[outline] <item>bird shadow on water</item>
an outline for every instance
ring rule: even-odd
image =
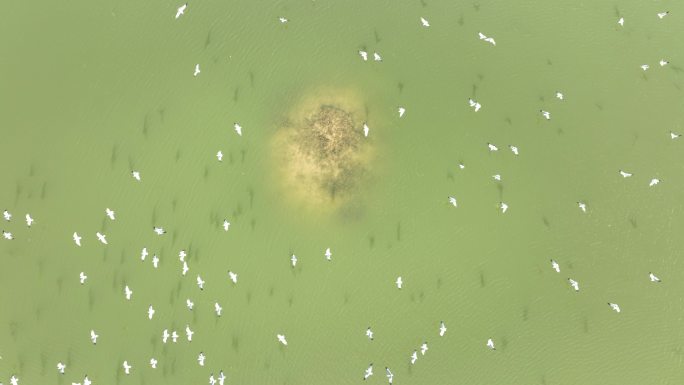
[[[112,147],[110,159],[110,164],[111,168],[114,168],[114,166],[118,159],[118,153],[119,149],[118,144],[114,144]]]
[[[212,30],[210,29],[207,33],[204,43],[204,49],[205,49],[211,44],[211,40]]]
[[[233,350],[237,353],[239,352],[240,345],[239,340],[239,338],[237,334],[233,334],[231,341],[231,346]]]
[[[550,222],[546,216],[542,216],[542,218],[541,218],[543,223],[545,227],[550,228],[551,226]]]
[[[635,229],[638,227],[637,221],[635,217],[634,216],[630,216],[630,218],[628,220],[631,226]]]
[[[485,277],[483,272],[480,272],[479,275],[480,286],[483,288],[486,287],[486,282]]]
[[[401,241],[401,222],[400,220],[397,224],[396,229],[396,239],[397,241]]]

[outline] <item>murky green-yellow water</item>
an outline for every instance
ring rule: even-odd
[[[179,2],[162,1],[9,2],[0,15],[0,209],[13,213],[12,221],[0,223],[16,239],[0,241],[0,382],[8,384],[14,374],[22,385],[82,382],[85,375],[96,384],[205,384],[222,369],[229,384],[360,384],[368,363],[375,364],[370,384],[386,383],[384,366],[392,368],[395,384],[680,384],[684,379],[684,292],[682,255],[684,222],[684,138],[671,139],[670,132],[683,133],[684,7],[678,2],[410,1],[191,1],[184,16],[174,19]],[[365,120],[370,128],[363,174],[339,200],[325,200],[315,186],[292,184],[292,166],[276,138],[319,99],[354,109],[359,136]],[[177,252],[187,249],[190,272],[183,278]],[[427,340],[430,349],[411,366],[410,354]],[[382,54],[383,62],[361,61],[360,49]],[[177,343],[161,343],[164,328],[181,334]],[[496,39],[496,47],[478,39],[478,31]],[[196,332],[191,343],[183,335],[186,324]],[[477,113],[468,106],[468,97],[483,104]],[[75,231],[84,236],[80,249],[71,239]],[[581,291],[574,293],[566,278],[578,280]],[[37,220],[29,230],[24,222],[26,212]],[[126,284],[135,292],[129,302],[122,293]],[[106,233],[108,246],[97,242],[96,232]],[[369,325],[376,335],[372,343],[363,334]],[[123,374],[123,360],[134,365],[130,375]],[[279,345],[275,334],[286,334],[288,346]],[[438,336],[439,321],[447,323],[446,336]],[[105,217],[105,207],[116,211],[115,222]],[[201,292],[195,282],[198,273],[207,283]],[[161,238],[152,232],[153,225],[168,230]],[[550,258],[560,262],[560,275],[551,269]],[[90,329],[100,334],[97,345],[90,343]],[[228,279],[229,269],[240,276],[235,286]],[[622,313],[612,312],[606,302],[619,303]],[[145,263],[139,259],[143,246],[151,252]],[[488,337],[496,342],[496,352],[485,348]],[[67,363],[65,375],[57,373],[57,362]],[[649,271],[661,277],[662,283],[649,282]],[[196,362],[200,351],[208,357],[203,367]],[[151,321],[146,316],[150,303],[157,312]],[[214,312],[215,301],[224,308],[220,319]],[[244,128],[241,137],[232,128],[236,121]],[[405,283],[400,291],[393,283],[399,275]],[[150,260],[152,253],[161,259],[156,270]],[[227,233],[221,227],[224,217],[232,223]],[[142,181],[132,179],[131,170],[140,170]],[[458,208],[449,205],[449,195],[458,198]],[[152,356],[160,362],[155,370],[148,365]],[[322,254],[331,247],[331,262]],[[89,277],[81,286],[80,271]],[[202,73],[192,76],[198,62]]]

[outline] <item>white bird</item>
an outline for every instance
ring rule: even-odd
[[[186,336],[188,341],[192,341],[192,337],[194,333],[189,327],[190,326],[186,324],[185,333],[186,331]]]
[[[478,112],[481,108],[481,104],[471,98],[469,98],[468,101],[470,107],[473,107],[475,112]]]
[[[627,178],[632,176],[632,173],[626,172],[622,170],[619,170],[620,175],[624,178]]]
[[[662,58],[659,62],[659,63],[661,67],[666,65],[669,64],[669,61],[667,61],[663,59]]]
[[[166,232],[163,228],[154,226],[156,227],[153,227],[153,230],[156,234],[161,236],[162,235],[166,233]]]
[[[415,364],[415,363],[417,360],[418,359],[417,350],[414,350],[412,354],[411,355],[410,360],[411,364]]]
[[[129,287],[127,284],[124,289],[124,292],[126,300],[130,300],[133,293],[133,292]]]
[[[393,382],[393,374],[387,366],[386,368],[386,377],[388,378],[389,384],[392,384]]]
[[[373,375],[373,364],[371,363],[367,369],[365,371],[364,376],[364,380],[368,379],[369,377]]]
[[[187,254],[185,250],[180,250],[179,254],[179,258],[181,262],[185,261],[185,256],[186,258]]]
[[[331,261],[331,256],[332,256],[330,248],[327,248],[325,251],[324,255],[326,259],[326,260]]]
[[[78,234],[75,231],[73,234],[73,239],[77,246],[81,247],[81,241],[82,237]]]
[[[212,385],[216,385],[217,382],[213,374],[214,373],[211,373],[209,379],[209,384]]]
[[[185,11],[187,8],[187,3],[185,3],[177,9],[177,12],[175,18],[177,19],[182,15],[184,15]]]
[[[219,379],[219,385],[224,385],[224,380],[225,382],[226,377],[221,369],[218,379]]]
[[[395,282],[398,289],[401,289],[403,284],[403,281],[401,276],[399,276],[396,280],[396,282]]]
[[[141,260],[144,261],[148,255],[148,252],[146,247],[144,247],[141,252]]]
[[[648,70],[651,67],[647,64],[643,64],[645,65],[641,65],[640,68],[644,71]]]
[[[96,235],[99,241],[104,244],[108,244],[107,240],[105,235],[98,232],[97,231]]]
[[[661,282],[660,278],[659,278],[652,273],[653,272],[649,272],[649,277],[651,282]]]
[[[488,147],[490,151],[498,151],[498,147],[493,144],[489,143],[487,143]]]
[[[10,379],[10,384],[13,385],[18,385],[19,381],[17,377],[14,375],[12,375]]]
[[[420,350],[421,348],[421,355],[425,355],[426,351],[427,353],[428,347],[427,342],[425,342],[421,345]]]
[[[4,230],[2,231],[3,237],[7,240],[13,240],[14,238],[11,232],[8,232]]]
[[[201,278],[198,274],[197,279],[197,284],[201,291],[202,289],[203,291],[204,287],[205,281],[201,279]]]
[[[442,320],[440,323],[439,333],[440,337],[445,335],[447,329],[444,322]]]
[[[28,227],[31,227],[34,222],[34,219],[27,213],[25,217],[26,221]]]
[[[492,176],[493,178],[494,179],[498,181],[501,181],[501,176],[500,174],[496,174]]]
[[[367,124],[367,123],[364,122],[363,124],[363,128],[364,136],[367,137],[368,137],[369,132],[369,128]]]
[[[550,112],[542,110],[540,110],[540,111],[544,117],[545,118],[548,120],[550,120]]]
[[[105,209],[106,214],[111,220],[115,220],[115,212],[112,210],[108,208]]]
[[[222,151],[219,150],[216,155],[216,156],[218,160],[218,161],[222,161],[223,157],[223,155]]]
[[[500,208],[503,214],[504,213],[508,210],[508,205],[506,203],[502,202],[500,202]]]
[[[237,283],[238,278],[238,274],[235,273],[231,271],[229,271],[228,274],[231,281],[235,284]]]
[[[168,332],[168,329],[164,329],[162,336],[162,340],[164,344],[166,344],[170,335]]]
[[[284,335],[280,334],[277,334],[277,338],[279,342],[280,342],[284,345],[288,345],[287,341]]]
[[[92,343],[95,344],[97,343],[97,340],[99,336],[94,330],[91,330],[90,333],[90,338]]]
[[[193,76],[197,76],[201,73],[200,69],[200,65],[198,64],[196,64],[193,74]]]
[[[62,374],[66,373],[65,372],[66,365],[61,362],[58,362],[57,364],[57,368],[60,373]]]
[[[658,184],[659,182],[660,184],[660,180],[658,178],[654,178],[650,181],[649,186],[650,187],[651,187]]]
[[[622,26],[624,26],[624,18],[622,17],[618,20],[618,24]]]
[[[3,211],[3,216],[6,221],[10,221],[12,216],[12,214],[6,210]]]
[[[179,336],[178,335],[176,331],[174,330],[171,335],[172,341],[174,343],[176,343]]]
[[[220,317],[221,316],[222,308],[219,304],[218,302],[215,302],[214,306],[216,314]]]
[[[131,364],[130,366],[126,360],[125,360],[122,365],[124,369],[125,374],[128,375],[130,374],[130,369],[132,368]]]
[[[293,254],[290,259],[291,260],[291,264],[293,268],[296,266],[297,262],[297,257]]]
[[[556,92],[556,98],[558,98],[560,100],[564,100],[564,96],[563,93],[559,92]]]
[[[154,358],[151,358],[150,361],[150,366],[154,369],[156,369],[158,361]]]
[[[551,264],[553,269],[558,273],[560,273],[560,267],[556,260],[551,259]]]
[[[451,196],[449,196],[448,199],[449,203],[454,207],[458,207],[457,201],[455,197]]]
[[[153,316],[155,313],[155,311],[152,305],[149,305],[148,311],[147,311],[149,320],[152,320]]]
[[[92,385],[92,381],[89,379],[87,375],[86,375],[83,381],[83,385]]]
[[[381,55],[376,52],[373,53],[374,59],[374,61],[382,61]]]
[[[153,267],[156,269],[157,268],[158,268],[159,259],[156,254],[154,254],[152,260]]]
[[[579,287],[578,282],[570,278],[568,278],[568,281],[572,287],[573,287],[575,291],[579,291]]]
[[[234,123],[234,128],[236,133],[240,136],[242,136],[242,128],[240,124],[236,123]]]
[[[141,179],[140,172],[138,171],[132,171],[132,173],[131,173],[134,179],[138,180],[136,181],[141,181]]]
[[[608,305],[612,308],[611,309],[618,313],[622,312],[621,311],[620,307],[615,303],[610,303],[609,301]]]
[[[83,273],[85,272],[80,272],[79,277],[80,283],[82,286],[88,277]]]
[[[366,331],[365,333],[367,337],[371,340],[373,340],[373,334],[374,334],[370,327],[371,326],[369,326]]]
[[[189,310],[192,310],[194,306],[194,301],[193,303],[190,299],[186,299],[186,304]]]
[[[404,107],[398,107],[398,111],[400,119],[405,114],[406,110]]]
[[[189,270],[189,269],[188,265],[186,261],[183,261],[182,271],[182,275],[185,276]]]
[[[677,139],[682,136],[680,135],[682,134],[676,133],[671,131],[670,134],[671,139]]]
[[[362,61],[367,61],[368,57],[368,53],[366,51],[360,50],[358,52],[361,57],[364,60]]]
[[[422,26],[427,27],[429,27],[430,26],[429,21],[422,17],[420,19]]]
[[[492,350],[496,350],[495,347],[493,340],[490,338],[489,338],[486,344],[487,347]]]
[[[662,19],[669,14],[669,11],[667,11],[665,12],[657,13],[657,16],[661,19]]]
[[[222,226],[224,230],[225,231],[227,232],[228,231],[230,226],[230,222],[228,222],[225,218],[222,225]]]
[[[578,206],[585,214],[587,210],[586,205],[584,202],[580,201],[578,202],[577,202],[578,204]]]
[[[465,167],[466,166],[462,163],[459,163],[458,167],[461,169],[464,169]]]
[[[519,150],[516,146],[510,145],[509,146],[509,147],[514,154],[515,155],[519,155]]]
[[[283,17],[279,17],[279,21],[282,23],[287,23],[289,20],[287,18]]]

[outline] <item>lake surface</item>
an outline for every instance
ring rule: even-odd
[[[386,383],[384,367],[392,368],[395,384],[681,384],[684,380],[684,291],[682,251],[684,247],[684,138],[672,139],[670,132],[684,133],[683,3],[671,1],[580,2],[505,1],[204,1],[190,2],[184,16],[174,19],[179,2],[161,1],[8,2],[0,17],[0,166],[0,208],[14,215],[0,226],[16,239],[0,241],[0,382],[7,384],[14,374],[22,385],[81,382],[86,374],[94,384],[205,384],[222,369],[229,384],[360,384],[370,362],[375,372],[365,383]],[[284,181],[282,150],[274,139],[318,101],[322,104],[349,103],[360,136],[365,121],[371,129],[361,142],[373,155],[365,159],[363,176],[338,200],[315,199]],[[410,354],[427,340],[429,350],[411,366]],[[162,343],[163,329],[180,333],[178,343]],[[179,250],[187,250],[188,275],[182,277]],[[467,104],[470,97],[483,105],[477,113]],[[478,31],[495,39],[496,46],[479,39]],[[100,335],[96,346],[89,341],[91,328]],[[203,291],[195,284],[198,273],[207,282]],[[196,333],[190,343],[185,337],[186,324]],[[81,248],[71,240],[75,231],[83,237]],[[229,281],[228,270],[239,273],[237,285]],[[130,302],[123,297],[126,284],[134,291]],[[30,229],[23,220],[27,212],[36,220]],[[579,293],[570,288],[568,277],[579,281]],[[449,328],[443,338],[438,335],[440,320]],[[106,218],[105,207],[116,211],[116,221]],[[107,235],[107,246],[97,241],[96,231]],[[123,373],[124,359],[133,366],[130,376]],[[275,334],[285,334],[289,345],[280,345]],[[216,301],[224,308],[221,318],[213,312]],[[495,352],[484,346],[489,337],[497,344]],[[560,263],[560,274],[551,269],[550,258]],[[153,226],[162,226],[168,233],[157,237]],[[207,355],[204,367],[196,361],[200,351]],[[58,361],[67,364],[65,375],[57,372]],[[357,51],[366,50],[372,58],[364,62]],[[152,321],[146,317],[150,303],[156,311]],[[619,303],[621,313],[612,311],[607,302]],[[369,325],[375,334],[372,342],[364,334]],[[650,282],[649,271],[663,280]],[[141,262],[142,247],[151,253]],[[79,272],[89,276],[81,286]],[[403,277],[401,291],[393,282]]]

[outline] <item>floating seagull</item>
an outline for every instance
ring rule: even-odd
[[[658,184],[659,182],[660,184],[660,180],[658,178],[654,178],[650,181],[649,186],[650,187],[651,187]]]
[[[223,155],[222,151],[219,150],[216,155],[217,159],[220,161],[222,161],[223,157]]]
[[[231,271],[229,271],[228,274],[231,281],[235,284],[237,283],[238,278],[238,274],[235,273]]]
[[[324,255],[326,259],[326,260],[330,261],[331,260],[331,256],[332,256],[330,248],[327,248],[325,251]]]
[[[468,101],[470,107],[473,107],[475,112],[477,112],[480,110],[481,106],[481,104],[471,98],[469,98]]]
[[[404,107],[398,107],[398,111],[400,119],[405,114],[406,110]]]
[[[141,252],[141,260],[144,261],[148,255],[148,252],[146,247],[144,247]]]
[[[283,345],[287,345],[288,344],[286,339],[284,335],[280,334],[277,334],[277,337],[278,341],[282,343]]]
[[[564,96],[563,93],[559,92],[556,92],[556,98],[558,98],[560,100],[564,100]]]
[[[234,123],[234,128],[236,133],[240,136],[242,136],[242,127],[238,123]]]
[[[164,329],[162,336],[162,340],[164,344],[166,344],[170,335],[168,332],[168,329]]]
[[[371,362],[369,366],[365,371],[364,376],[364,380],[368,379],[369,377],[373,375],[373,365]]]
[[[77,246],[81,247],[81,241],[82,237],[78,234],[75,231],[73,234],[73,239]]]
[[[182,15],[184,15],[185,11],[187,8],[187,3],[185,3],[177,9],[177,12],[175,18],[177,19]]]
[[[358,52],[364,61],[367,61],[368,57],[368,53],[366,51],[360,50]]]
[[[9,240],[13,240],[14,238],[11,232],[8,232],[4,230],[2,232],[4,239]]]
[[[479,39],[484,41],[487,42],[491,43],[492,45],[496,45],[496,43],[492,37],[488,37],[483,34],[484,33],[478,32]]]
[[[490,338],[489,338],[486,344],[487,347],[492,350],[496,350],[493,340]]]
[[[661,67],[666,65],[669,64],[669,61],[667,61],[663,59],[662,58],[659,62],[659,63]]]
[[[422,26],[427,27],[429,27],[430,26],[429,21],[422,17],[420,19]]]
[[[502,202],[500,202],[500,208],[502,211],[502,213],[505,213],[507,211],[508,207],[508,205],[506,203]]]
[[[166,232],[163,228],[159,227],[153,227],[153,231],[158,235],[162,235],[166,233]]]
[[[219,385],[224,385],[224,380],[225,382],[226,377],[221,369],[219,376]]]
[[[519,155],[519,151],[517,147],[512,145],[509,145],[509,147],[514,154],[515,155]]]
[[[296,266],[297,262],[297,257],[293,254],[290,259],[291,260],[291,264],[293,268]]]
[[[647,64],[643,64],[645,65],[641,65],[640,68],[644,71],[648,70],[651,67]]]
[[[388,378],[389,384],[392,384],[393,380],[393,374],[387,366],[386,369],[386,377]]]
[[[6,210],[3,211],[3,216],[6,221],[11,221],[12,214],[10,213]]]
[[[83,285],[85,281],[86,281],[88,277],[86,276],[84,272],[80,272],[79,276],[80,284]]]
[[[578,282],[570,278],[568,278],[568,281],[572,287],[573,287],[575,291],[579,291],[579,287]]]
[[[97,231],[96,235],[99,241],[104,244],[108,244],[107,240],[105,235],[98,232]]]
[[[197,360],[200,366],[204,366],[206,357],[205,356],[203,353],[204,352],[200,352],[198,356]]]
[[[622,26],[624,26],[624,18],[622,17],[618,20],[618,24]]]
[[[176,343],[179,336],[178,335],[176,331],[174,330],[171,335],[172,341],[174,343]]]
[[[151,358],[150,361],[150,366],[154,369],[156,369],[158,361],[154,358]]]
[[[612,308],[611,309],[618,313],[622,312],[621,311],[620,307],[616,304],[614,303],[610,303],[609,301],[608,305]]]
[[[427,353],[428,347],[427,342],[425,342],[421,345],[420,350],[421,348],[421,355],[425,355],[426,351]]]
[[[106,208],[105,212],[107,216],[108,217],[112,220],[115,220],[115,212],[112,210],[108,208]]]
[[[415,364],[415,363],[417,360],[418,359],[417,350],[414,350],[412,354],[411,355],[410,360],[411,364]]]
[[[657,16],[661,19],[662,19],[669,14],[669,11],[667,11],[665,12],[657,13]]]
[[[382,61],[382,59],[380,55],[376,52],[373,53],[374,59],[374,61]]]
[[[448,199],[449,203],[454,207],[458,207],[456,198],[452,196],[449,196]]]
[[[182,275],[185,276],[189,270],[189,268],[186,261],[183,261],[182,271]]]
[[[619,170],[620,175],[624,178],[627,178],[632,176],[632,173],[626,172],[622,170]]]
[[[222,308],[219,304],[218,302],[215,302],[214,306],[216,314],[220,317],[221,316]]]
[[[152,260],[153,267],[156,269],[157,268],[158,268],[159,259],[156,254],[154,254]]]
[[[401,289],[403,284],[403,281],[401,276],[399,276],[396,280],[396,282],[395,282],[398,289]]]
[[[99,336],[99,334],[98,336],[94,330],[91,330],[90,333],[90,338],[92,343],[96,345],[97,344],[97,340]]]
[[[660,278],[659,278],[653,274],[654,273],[649,272],[649,277],[651,282],[661,282]]]
[[[548,120],[550,120],[550,112],[542,110],[540,110],[540,111],[544,117],[545,118]]]
[[[155,313],[155,311],[152,305],[149,305],[148,312],[148,317],[151,321]]]
[[[217,382],[215,378],[214,377],[213,373],[211,373],[209,379],[209,384],[212,385],[216,385]]]
[[[555,260],[551,259],[551,264],[553,269],[558,273],[560,273],[560,269],[559,265]]]
[[[138,171],[132,171],[132,173],[131,173],[134,179],[138,180],[136,181],[141,181],[141,179],[140,172]]]
[[[185,256],[186,258],[187,254],[185,250],[180,250],[179,255],[180,262],[181,261],[185,261]]]
[[[489,143],[487,144],[490,151],[498,151],[498,147],[493,144]]]
[[[87,375],[86,375],[83,381],[83,385],[92,385],[91,379],[90,381]]]
[[[364,122],[363,124],[363,128],[364,136],[367,137],[368,137],[369,132],[369,128],[367,124],[367,123]]]
[[[493,179],[498,180],[496,181],[501,181],[501,177],[500,174],[495,174],[494,176],[493,174]]]
[[[190,299],[186,299],[186,304],[189,310],[192,310],[194,306],[194,301],[193,303]]]
[[[228,231],[230,226],[230,222],[227,221],[227,219],[224,219],[222,226],[224,230],[225,231],[227,232]]]
[[[205,280],[204,282],[198,274],[197,279],[197,284],[201,291],[202,290],[204,289]]]
[[[60,373],[62,374],[66,373],[65,372],[66,365],[61,362],[58,362],[57,364],[57,368]]]
[[[186,336],[188,341],[192,341],[192,337],[194,333],[189,327],[190,326],[186,324],[185,333],[186,331]]]
[[[366,331],[365,333],[367,337],[371,340],[373,340],[373,334],[374,334],[370,327],[371,326],[369,326]]]
[[[34,222],[34,219],[27,213],[25,217],[26,221],[28,227],[31,227]]]
[[[465,167],[466,166],[462,163],[459,163],[458,167],[461,169],[464,169]]]
[[[279,21],[284,24],[285,22],[286,24],[289,20],[287,18],[283,17],[279,17]]]
[[[200,65],[198,64],[196,64],[193,74],[193,76],[197,76],[201,73],[200,69]]]
[[[682,134],[676,133],[671,131],[670,134],[671,139],[677,139],[682,136],[680,135]]]
[[[586,207],[586,204],[584,202],[580,201],[578,202],[577,202],[578,204],[578,206],[585,214],[587,209]]]
[[[127,284],[124,289],[124,292],[126,300],[130,300],[133,293],[133,292],[129,287]]]
[[[444,336],[445,332],[446,334],[447,329],[444,322],[442,320],[440,323],[439,333],[440,337]]]

